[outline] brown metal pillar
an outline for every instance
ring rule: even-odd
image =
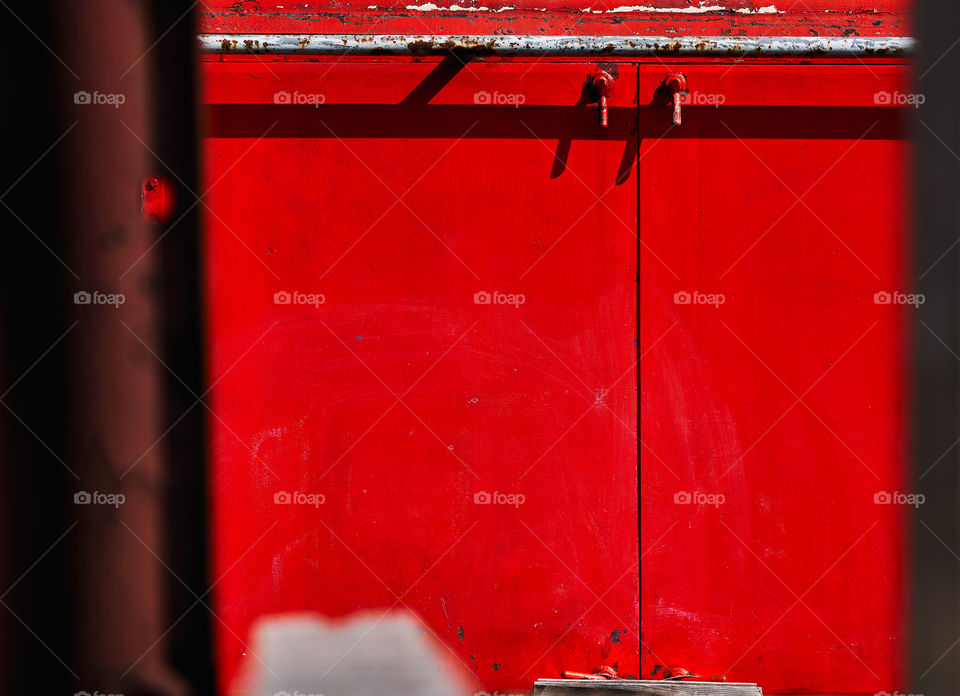
[[[60,85],[69,121],[78,124],[63,146],[67,161],[62,213],[67,229],[66,262],[75,274],[70,314],[77,324],[69,339],[72,353],[69,446],[69,462],[78,474],[74,566],[74,641],[79,687],[90,692],[172,694],[186,691],[165,661],[163,636],[169,625],[163,601],[167,572],[163,565],[164,429],[160,332],[161,300],[157,292],[156,230],[143,221],[138,209],[140,182],[152,172],[154,98],[150,80],[152,37],[149,4],[119,0],[90,0],[61,4],[59,55],[75,75],[66,74]]]

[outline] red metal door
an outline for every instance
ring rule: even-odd
[[[636,263],[637,257],[636,66],[606,65],[617,76],[607,129],[600,129],[597,108],[584,106],[583,86],[598,64],[538,61],[460,63],[454,59],[265,63],[249,59],[204,63],[209,131],[206,142],[208,306],[211,346],[214,571],[222,679],[229,685],[245,652],[254,620],[293,611],[342,616],[361,609],[409,608],[489,690],[527,688],[536,677],[615,663],[623,674],[639,675]]]
[[[209,292],[216,564],[220,672],[229,684],[258,618],[294,611],[341,616],[359,609],[410,607],[488,689],[527,689],[534,678],[615,663],[622,674],[658,678],[670,664],[760,684],[770,693],[896,690],[902,676],[903,508],[883,500],[904,487],[904,316],[911,306],[883,301],[905,291],[906,147],[895,95],[907,93],[904,67],[893,61],[644,61],[603,65],[551,60],[357,59],[269,62],[250,57],[206,63]],[[581,88],[600,66],[617,73],[607,131]],[[657,86],[673,70],[687,73],[691,90],[677,130]],[[641,539],[637,531],[637,357],[642,377]],[[638,228],[641,331],[635,322]]]
[[[904,296],[909,270],[906,232],[908,148],[893,94],[908,93],[903,66],[870,64],[769,65],[761,62],[744,65],[684,65],[691,86],[682,126],[664,140],[642,114],[641,133],[648,132],[640,148],[641,309],[641,548],[649,549],[641,565],[644,674],[660,673],[665,662],[762,685],[764,692],[871,693],[900,687],[905,640],[901,606],[904,586],[903,505],[890,504],[883,494],[902,491],[905,472],[905,345],[907,305],[886,301],[895,293]],[[666,69],[660,64],[640,67],[641,103],[644,85],[656,84]]]

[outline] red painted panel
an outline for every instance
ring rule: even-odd
[[[874,303],[875,292],[904,291],[909,267],[905,227],[908,150],[897,110],[870,109],[864,94],[857,109],[823,108],[803,122],[787,109],[705,108],[687,113],[683,138],[644,141],[640,151],[641,269],[641,496],[643,673],[672,662],[706,675],[724,673],[732,680],[758,681],[766,692],[871,693],[900,687],[905,646],[900,604],[904,585],[903,506],[875,504],[875,493],[902,491],[906,459],[904,347],[909,307]],[[891,67],[831,67],[833,79],[905,91],[903,71]],[[770,71],[783,82],[771,102],[784,96],[820,103],[821,75]],[[686,70],[704,96],[727,93],[729,103],[754,101],[745,94],[735,95],[722,67],[702,66]],[[662,69],[641,67],[640,85],[655,79]],[[735,71],[745,89],[752,73],[742,68]]]
[[[903,430],[905,306],[875,304],[874,294],[905,289],[906,147],[900,113],[882,93],[907,92],[905,68],[877,62],[840,65],[645,63],[619,63],[609,131],[598,130],[595,106],[573,105],[592,66],[538,60],[475,63],[329,60],[290,63],[251,59],[206,62],[208,252],[216,559],[220,674],[229,683],[254,619],[290,610],[342,615],[361,607],[388,608],[399,594],[489,689],[527,688],[534,677],[616,661],[623,672],[657,676],[664,664],[761,683],[767,693],[873,693],[898,687],[905,643],[899,600],[904,586],[902,507],[874,504],[875,493],[901,491],[906,447]],[[640,222],[641,402],[640,540],[636,530],[635,236]],[[687,72],[692,92],[681,129],[669,130],[669,111],[653,91],[672,68]],[[520,308],[474,305],[474,292],[493,289],[526,296]],[[473,505],[477,490],[523,493],[519,509]],[[324,493],[320,508],[273,505],[277,490]],[[321,307],[274,305],[274,292],[324,293]],[[277,92],[322,95],[322,106],[275,104]],[[724,296],[722,306],[684,302],[682,292]],[[500,94],[500,106],[474,103],[478,93]],[[708,495],[713,505],[685,503],[683,493]],[[640,137],[640,168],[627,166]]]
[[[615,663],[624,674],[639,674],[639,601],[637,505],[636,178],[624,153],[636,122],[636,66],[620,65],[608,130],[599,129],[596,107],[573,107],[594,64],[473,64],[460,71],[432,62],[298,64],[204,63],[210,133],[206,143],[208,317],[211,343],[214,577],[224,576],[216,586],[218,663],[224,686],[233,680],[254,620],[281,612],[313,612],[337,617],[361,609],[411,608],[489,690],[528,687],[536,677]],[[323,95],[321,107],[274,104],[277,90]],[[280,492],[325,495],[316,505],[275,504]],[[275,292],[323,294],[314,304],[275,304]],[[477,304],[479,291],[524,296],[514,304]],[[523,496],[513,504],[477,504],[481,491]],[[481,90],[504,105],[475,103]]]
[[[477,34],[505,33],[516,34],[632,35],[693,36],[702,35],[897,36],[909,35],[912,5],[908,0],[815,0],[779,2],[772,0],[656,0],[588,3],[575,0],[515,0],[496,2],[481,0],[376,0],[344,0],[332,4],[218,0],[204,4],[201,20],[203,32],[256,33]]]

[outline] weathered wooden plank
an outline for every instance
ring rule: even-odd
[[[533,696],[559,696],[587,692],[592,696],[621,696],[626,693],[643,694],[650,696],[762,696],[762,689],[755,684],[743,683],[637,680],[607,680],[603,681],[550,679],[538,679],[534,686]]]

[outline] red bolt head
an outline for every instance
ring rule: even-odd
[[[173,186],[167,179],[157,176],[152,176],[143,180],[140,195],[140,207],[144,220],[156,224],[165,222],[173,212],[175,199]]]
[[[604,70],[600,70],[592,77],[591,84],[600,96],[608,96],[612,91],[615,79],[611,74]]]
[[[667,92],[671,94],[687,91],[687,77],[682,73],[670,73],[665,79],[663,85]]]

